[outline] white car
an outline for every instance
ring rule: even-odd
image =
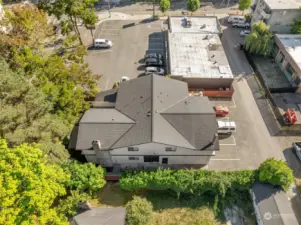
[[[130,80],[128,77],[125,76],[121,77],[120,82],[120,83],[125,82]]]
[[[218,134],[224,134],[231,135],[231,134],[236,132],[236,125],[234,121],[217,121],[218,127]]]
[[[105,39],[95,39],[94,42],[94,47],[97,48],[111,48],[113,45],[112,41]]]
[[[244,30],[240,32],[240,36],[243,37],[244,37],[250,34],[251,31],[249,30]]]
[[[233,22],[232,27],[237,28],[244,28],[246,29],[250,28],[250,24],[248,23],[234,23]]]
[[[244,16],[229,16],[228,21],[228,23],[245,23],[246,20]]]

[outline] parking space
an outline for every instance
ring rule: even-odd
[[[113,47],[109,49],[96,49],[90,48],[85,59],[93,73],[99,74],[103,75],[99,81],[98,85],[101,90],[106,90],[112,88],[115,82],[118,82],[123,75],[132,79],[144,74],[145,68],[143,58],[146,53],[159,53],[165,56],[165,36],[162,30],[162,20],[152,21],[143,21],[109,20],[111,21],[106,21],[97,26],[94,35],[95,38],[106,39],[113,41]]]
[[[210,162],[208,168],[216,170],[227,170],[250,169],[255,169],[266,159],[272,157],[283,159],[282,149],[276,137],[271,137],[263,121],[247,83],[245,80],[243,80],[234,82],[234,97],[232,100],[226,99],[210,99],[213,105],[223,105],[228,107],[230,113],[225,117],[218,117],[217,120],[231,121],[235,121],[236,125],[236,132],[231,135],[219,135],[220,151],[216,152],[215,156]]]

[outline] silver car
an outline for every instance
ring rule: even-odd
[[[301,162],[301,142],[293,142],[292,145],[293,151]]]
[[[242,28],[249,29],[250,28],[250,24],[248,23],[234,23],[233,22],[232,27],[237,28]]]
[[[146,75],[152,74],[163,75],[165,74],[165,72],[163,68],[157,67],[146,67],[145,72]]]
[[[156,53],[149,53],[145,55],[145,60],[149,58],[156,58],[161,60],[165,59],[163,57],[163,55]]]
[[[240,36],[243,37],[244,37],[250,34],[251,31],[249,30],[244,30],[240,32]]]
[[[163,67],[164,66],[164,62],[161,60],[157,58],[147,58],[145,61],[146,66],[159,66]]]

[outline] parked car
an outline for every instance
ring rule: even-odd
[[[216,116],[225,116],[229,114],[229,111],[227,106],[217,105],[219,106],[215,106],[214,108],[216,113]]]
[[[144,58],[145,60],[149,58],[156,58],[162,60],[164,59],[163,55],[156,53],[150,53],[146,54]]]
[[[146,66],[161,66],[161,68],[164,64],[162,60],[155,58],[147,58],[145,61]]]
[[[224,134],[231,135],[231,134],[236,132],[236,125],[234,121],[219,121],[217,122],[218,126],[218,134]]]
[[[128,77],[125,76],[121,77],[120,82],[120,83],[125,82],[130,80]]]
[[[152,74],[163,75],[165,74],[165,72],[163,68],[157,67],[146,67],[145,72],[146,75]]]
[[[248,35],[248,33],[249,35],[251,31],[249,30],[244,30],[240,32],[240,36],[243,37]]]
[[[248,23],[234,23],[233,22],[232,27],[237,28],[242,28],[249,29],[250,28],[250,24]]]
[[[112,41],[105,39],[95,39],[94,42],[94,47],[97,48],[111,48],[113,45]]]
[[[245,23],[246,21],[246,20],[244,16],[229,16],[228,18],[228,22],[231,23]]]
[[[292,145],[293,152],[294,152],[300,161],[301,161],[301,142],[293,142]]]

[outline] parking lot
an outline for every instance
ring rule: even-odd
[[[94,34],[95,38],[107,39],[113,41],[113,47],[109,49],[97,49],[89,48],[87,58],[86,56],[86,61],[93,72],[94,73],[103,75],[102,76],[98,83],[101,90],[111,89],[115,82],[118,82],[123,75],[132,79],[144,74],[145,67],[143,63],[143,58],[146,53],[159,53],[164,55],[165,49],[164,51],[165,41],[164,34],[162,31],[163,21],[159,20],[155,21],[142,21],[110,20],[102,23],[97,27]]]
[[[232,100],[222,99],[210,99],[214,105],[224,105],[229,107],[229,114],[225,117],[219,117],[218,120],[235,121],[236,125],[236,133],[229,135],[219,135],[220,147],[220,151],[217,151],[215,157],[213,157],[209,164],[208,168],[216,170],[227,170],[250,169],[255,169],[266,159],[272,157],[280,159],[284,159],[283,150],[279,142],[277,137],[271,137],[265,125],[246,81],[247,80],[235,80],[234,85],[235,91]]]

